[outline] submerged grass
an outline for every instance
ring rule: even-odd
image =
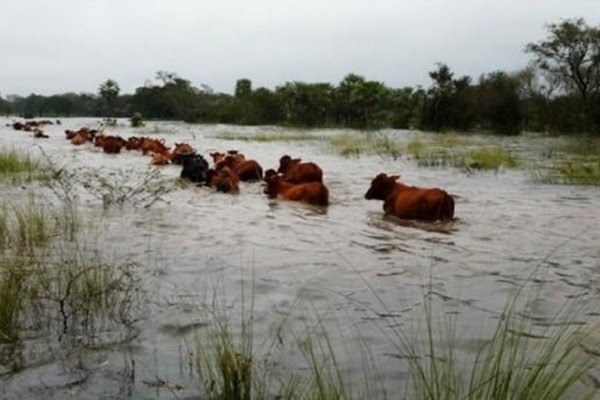
[[[515,168],[521,166],[523,162],[521,158],[513,153],[496,146],[488,146],[482,147],[475,144],[469,139],[450,134],[445,134],[434,140],[426,141],[418,137],[413,138],[406,146],[407,153],[415,160],[419,166],[428,167],[452,167],[467,170],[497,170],[501,168]]]
[[[63,338],[69,337],[76,346],[94,345],[125,337],[130,334],[131,327],[142,317],[145,294],[136,271],[137,265],[131,262],[113,262],[102,257],[95,248],[95,244],[83,245],[77,241],[82,226],[76,205],[70,204],[57,209],[42,205],[40,201],[32,197],[23,205],[0,205],[0,346],[10,344],[15,349],[24,348],[21,344],[23,333],[47,338],[47,351],[51,352],[64,345]],[[4,358],[6,353],[0,350],[0,375],[20,370],[30,362],[29,357],[40,357],[33,354]]]
[[[285,131],[279,132],[245,134],[229,132],[224,132],[218,133],[211,137],[218,139],[236,141],[274,142],[308,141],[311,140],[322,140],[322,136],[316,135],[310,132],[304,131]]]
[[[353,156],[358,157],[361,155],[378,155],[384,157],[391,157],[395,159],[401,156],[402,152],[402,147],[399,142],[389,135],[381,133],[364,133],[360,134],[344,133],[335,136],[329,139],[329,143],[335,150],[339,154],[345,157],[349,157]]]
[[[28,155],[14,150],[0,149],[0,179],[11,180],[16,182],[29,181],[40,178],[43,178],[46,174],[40,162]]]
[[[527,311],[520,311],[518,307],[519,293],[508,300],[504,310],[499,317],[494,333],[474,355],[458,355],[456,350],[459,344],[456,333],[456,321],[446,319],[442,325],[437,326],[431,300],[426,300],[424,308],[425,328],[425,341],[409,337],[404,331],[394,330],[399,350],[406,354],[406,359],[411,372],[413,386],[412,399],[522,399],[557,400],[565,398],[597,363],[582,352],[580,347],[588,332],[571,323],[574,310],[569,310],[552,320],[545,329],[534,325],[534,315]],[[590,390],[583,398],[592,398],[598,391]],[[565,315],[571,318],[561,320]]]
[[[553,184],[578,185],[591,186],[600,186],[600,157],[591,157],[588,158],[566,161],[555,162],[548,168],[539,169],[534,172],[534,178],[538,183]]]

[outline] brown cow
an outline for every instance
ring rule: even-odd
[[[116,138],[111,136],[106,136],[102,142],[102,147],[104,152],[110,154],[116,154],[121,152],[121,148],[125,145],[120,141]]]
[[[175,147],[173,151],[172,152],[171,161],[175,164],[183,164],[183,159],[180,155],[187,154],[191,154],[195,153],[195,151],[189,144],[183,143],[175,143]]]
[[[40,129],[36,129],[34,134],[34,138],[49,138],[49,136],[43,132],[44,131]]]
[[[128,138],[126,143],[125,144],[125,148],[128,150],[139,150],[143,142],[143,138],[133,136]]]
[[[280,158],[280,165],[277,172],[282,173],[284,178],[287,182],[294,183],[323,182],[323,171],[317,164],[310,162],[302,163],[300,158],[292,159],[289,155],[285,155]]]
[[[150,162],[154,165],[160,166],[169,164],[171,161],[172,156],[170,152],[166,152],[164,153],[154,153],[152,156],[152,162]]]
[[[88,140],[87,134],[79,132],[72,136],[70,140],[73,145],[81,145],[87,142]]]
[[[144,138],[140,147],[144,155],[148,154],[149,152],[158,153],[163,153],[169,149],[165,144],[163,139],[156,139]]]
[[[263,169],[257,161],[253,160],[247,160],[236,167],[234,171],[238,177],[242,181],[251,181],[262,180],[263,176]]]
[[[304,202],[309,204],[321,206],[327,206],[328,202],[329,192],[326,186],[320,182],[314,182],[295,184],[286,181],[279,175],[271,173],[269,169],[268,173],[267,186],[263,192],[268,195],[269,198],[276,198],[278,195],[287,200]]]
[[[224,167],[220,170],[212,169],[208,169],[206,177],[206,185],[214,187],[219,191],[227,193],[239,193],[239,180],[236,174],[228,167]]]
[[[384,173],[381,173],[372,180],[371,185],[365,196],[366,199],[375,199],[384,200],[383,208],[386,214],[391,214],[402,219],[411,219],[431,221],[440,220],[452,220],[454,215],[454,200],[446,191],[436,188],[426,189],[408,186],[397,181],[399,175],[388,176]]]

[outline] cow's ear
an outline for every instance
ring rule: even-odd
[[[398,175],[391,175],[390,178],[394,180],[397,180],[402,176]]]

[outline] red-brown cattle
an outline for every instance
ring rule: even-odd
[[[321,206],[328,206],[329,192],[326,186],[320,182],[314,182],[295,184],[286,181],[280,176],[269,173],[269,177],[267,181],[267,185],[264,192],[268,195],[269,198],[276,198],[278,195],[287,200],[304,202],[309,204]]]
[[[384,173],[381,173],[372,180],[371,185],[365,196],[366,199],[378,199],[384,201],[383,208],[386,214],[390,214],[402,219],[409,219],[430,221],[443,220],[452,220],[454,216],[454,199],[445,191],[438,188],[427,189],[408,186],[397,181],[399,175],[388,176]]]
[[[154,165],[160,166],[169,164],[171,160],[172,155],[168,152],[164,152],[166,153],[154,153],[152,156],[152,162],[150,162]]]
[[[183,160],[181,156],[184,154],[190,154],[195,153],[194,149],[188,144],[184,143],[175,143],[175,147],[173,151],[172,152],[171,161],[175,164],[182,164]]]
[[[102,146],[104,152],[107,153],[112,154],[116,154],[121,152],[122,147],[124,147],[124,141],[122,140],[118,140],[121,138],[110,136],[106,136],[101,142],[101,148]]]
[[[241,181],[251,181],[262,180],[263,176],[263,170],[261,166],[257,161],[253,160],[247,160],[242,163],[233,170]]]
[[[140,147],[144,155],[148,154],[149,152],[158,153],[163,153],[169,149],[164,143],[164,139],[159,139],[161,140],[155,139],[143,138],[143,141]]]
[[[130,137],[128,138],[126,143],[125,144],[125,148],[128,150],[139,150],[143,142],[143,138],[136,137],[134,136],[135,137]]]
[[[209,186],[214,187],[219,191],[227,193],[239,193],[239,180],[236,174],[228,167],[224,167],[219,170],[213,169],[209,169],[207,172],[206,184]]]
[[[44,133],[41,129],[37,129],[34,134],[34,138],[49,138],[49,136]]]
[[[87,134],[83,133],[77,133],[73,136],[72,136],[70,140],[73,145],[81,145],[87,142],[88,141]]]
[[[291,183],[323,182],[323,171],[318,165],[312,162],[301,163],[301,159],[291,159],[289,155],[285,155],[280,158],[280,165],[278,171],[283,174],[284,180]]]
[[[224,160],[226,155],[224,153],[216,152],[212,152],[214,153],[210,153],[210,155],[213,161],[213,164],[216,166],[220,162]]]

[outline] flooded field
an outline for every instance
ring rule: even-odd
[[[235,333],[251,316],[255,360],[281,376],[310,374],[311,366],[298,344],[307,342],[306,335],[319,339],[324,360],[336,355],[336,370],[346,377],[349,392],[369,391],[372,398],[399,398],[398,393],[406,393],[409,371],[393,331],[423,337],[423,308],[427,298],[441,306],[435,320],[454,319],[461,355],[473,354],[495,329],[499,316],[516,289],[533,277],[532,291],[524,294],[539,326],[553,322],[559,311],[569,304],[582,312],[570,314],[569,325],[590,326],[597,323],[600,297],[600,187],[544,184],[536,180],[536,171],[548,165],[561,139],[526,135],[518,137],[468,136],[470,145],[496,146],[520,156],[520,167],[480,171],[475,164],[460,167],[424,165],[406,150],[396,152],[348,150],[340,154],[334,138],[365,134],[392,140],[403,149],[430,136],[419,132],[389,130],[368,133],[334,130],[299,131],[280,128],[149,122],[145,128],[130,129],[125,120],[105,132],[124,136],[151,136],[165,139],[166,143],[187,142],[207,158],[210,152],[237,149],[267,168],[275,168],[284,153],[320,164],[330,193],[330,206],[325,210],[291,202],[266,199],[261,182],[241,184],[239,195],[216,193],[212,189],[177,183],[181,166],[153,167],[148,157],[132,151],[108,156],[92,145],[74,146],[64,138],[64,130],[97,125],[96,119],[62,119],[62,125],[47,125],[48,139],[34,139],[31,133],[14,131],[6,118],[0,120],[0,148],[27,153],[53,166],[74,183],[69,195],[76,200],[82,226],[75,239],[62,248],[93,249],[116,264],[131,263],[132,285],[145,295],[137,297],[126,322],[88,326],[68,336],[66,324],[48,324],[49,335],[40,335],[27,315],[19,345],[1,345],[0,398],[92,399],[101,398],[203,398],[206,389],[196,367],[198,351],[205,346],[216,318],[225,314]],[[455,221],[448,223],[408,223],[383,216],[382,202],[363,199],[373,177],[380,172],[399,174],[408,185],[443,188],[456,198]],[[16,183],[4,180],[0,202],[10,206],[27,204],[32,195],[47,207],[60,207],[66,183],[61,187],[36,181]],[[158,189],[113,205],[110,200],[115,190],[96,183],[101,180],[132,187],[151,175],[148,186]],[[588,376],[584,386],[598,381]],[[373,385],[365,389],[365,379]]]

